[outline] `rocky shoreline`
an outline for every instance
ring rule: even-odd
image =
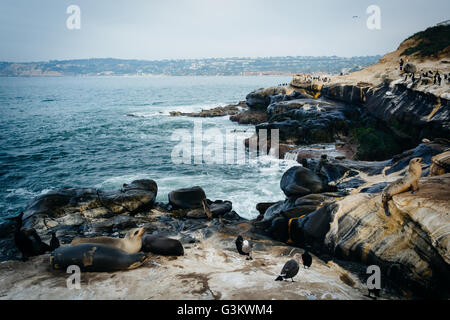
[[[150,262],[135,270],[101,274],[86,274],[83,283],[88,289],[78,293],[69,291],[65,287],[66,274],[50,269],[49,254],[43,254],[23,262],[13,240],[17,222],[10,220],[0,225],[0,299],[29,298],[97,298],[166,299],[362,299],[367,299],[366,268],[370,265],[380,266],[382,273],[382,299],[438,297],[449,299],[450,273],[450,120],[448,92],[438,94],[402,79],[390,79],[389,75],[377,81],[344,81],[346,77],[319,82],[307,80],[302,76],[295,76],[290,85],[261,89],[248,94],[245,101],[196,113],[171,112],[170,116],[205,117],[228,117],[239,124],[255,126],[256,134],[244,142],[249,149],[258,139],[260,130],[278,129],[280,142],[279,157],[296,160],[298,164],[285,172],[279,184],[285,196],[277,202],[254,203],[259,216],[251,221],[241,218],[227,199],[209,199],[201,186],[190,186],[170,192],[166,203],[156,202],[158,190],[157,180],[136,180],[111,193],[92,188],[68,188],[49,192],[34,199],[26,207],[21,221],[24,229],[35,230],[45,244],[49,242],[54,232],[64,248],[75,238],[103,236],[122,237],[132,228],[146,228],[146,233],[178,239],[184,248],[184,257],[166,257],[150,254]],[[417,193],[403,192],[394,195],[389,203],[390,216],[386,215],[382,203],[382,192],[388,185],[405,176],[410,160],[421,157],[423,170]],[[306,250],[313,253],[313,268],[301,274],[301,283],[291,286],[273,281],[288,256]],[[245,261],[235,250],[234,240],[239,234],[255,243],[255,261]]]
[[[428,177],[434,157],[448,153],[450,145],[444,138],[427,141],[388,160],[378,161],[360,161],[343,157],[329,157],[319,154],[298,159],[301,164],[286,171],[279,185],[287,197],[278,202],[254,204],[260,215],[256,220],[247,221],[234,212],[230,201],[209,200],[200,186],[170,192],[167,203],[156,203],[157,182],[150,180],[137,180],[112,193],[90,188],[56,190],[36,198],[24,210],[23,225],[36,230],[44,242],[48,242],[54,231],[64,247],[76,237],[112,236],[122,238],[129,228],[144,227],[148,233],[179,239],[190,255],[189,249],[205,245],[221,248],[226,241],[228,250],[232,250],[234,236],[241,234],[255,242],[259,253],[265,256],[266,262],[251,267],[260,268],[267,263],[276,264],[282,255],[268,257],[274,248],[284,248],[284,254],[290,254],[299,248],[307,249],[314,253],[317,264],[339,269],[340,283],[361,293],[350,298],[364,298],[364,266],[375,264],[381,266],[384,278],[383,297],[417,297],[430,296],[447,297],[450,255],[449,191],[450,177],[446,161],[439,162],[441,175]],[[299,127],[309,123],[308,131],[328,131],[328,136],[317,134],[299,137],[299,131],[294,132],[284,128],[284,124],[274,126],[287,133],[280,135],[282,142],[298,145],[306,142],[331,142],[341,134],[347,134],[351,124],[347,120],[349,106],[330,101],[314,100],[290,87],[252,93],[248,96],[247,107],[240,103],[241,112],[252,116],[254,107],[258,115],[268,101],[277,100],[265,107],[268,120],[294,116]],[[424,158],[424,171],[418,194],[404,193],[393,197],[392,217],[385,217],[381,204],[381,193],[384,187],[403,175],[411,158]],[[16,259],[19,255],[13,240],[14,222],[2,225],[0,239],[2,260]],[[3,263],[3,267],[26,269],[30,262],[11,262]],[[152,263],[165,263],[165,269],[171,270],[171,259],[155,257]],[[221,297],[208,288],[202,293],[214,299]],[[270,127],[274,122],[256,124],[256,128]],[[31,259],[33,265],[43,258]],[[314,127],[324,122],[326,127]],[[203,277],[196,273],[194,278]],[[197,261],[201,266],[205,261]]]

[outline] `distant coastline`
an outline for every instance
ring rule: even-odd
[[[274,76],[285,75],[289,76],[299,73],[318,73],[337,74],[358,71],[370,65],[377,63],[381,56],[367,56],[346,58],[333,56],[329,57],[318,57],[300,56],[294,57],[241,58],[220,58],[148,61],[142,60],[128,60],[107,58],[103,59],[55,60],[40,62],[0,62],[0,77],[50,77],[73,76],[87,76],[91,77],[104,76],[190,76]]]

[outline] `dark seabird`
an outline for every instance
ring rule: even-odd
[[[304,268],[310,268],[310,267],[312,264],[312,257],[306,250],[302,255],[302,262],[304,266]]]
[[[51,251],[53,251],[58,248],[60,247],[60,243],[57,237],[56,238],[56,234],[55,232],[51,232],[52,236],[50,243],[50,247]]]
[[[50,246],[44,243],[41,239],[34,228],[26,228],[22,229],[22,218],[24,214],[23,212],[15,217],[8,219],[16,222],[16,228],[14,236],[15,245],[22,254],[22,260],[25,261],[30,257],[40,255],[45,253],[51,251]]]
[[[299,265],[298,260],[300,259],[300,255],[296,254],[293,259],[288,261],[284,266],[280,274],[275,280],[276,281],[282,281],[290,278],[292,282],[296,282],[292,279],[298,274],[299,269]]]
[[[247,240],[244,240],[242,236],[240,234],[235,241],[237,250],[241,256],[242,255],[247,256],[247,260],[252,260],[251,254],[253,246],[254,245]]]
[[[43,242],[38,234],[35,229],[31,228],[29,229],[25,229],[24,232],[33,239],[34,239],[33,244],[35,252],[35,255],[39,255],[43,254],[47,252],[51,252],[52,251],[50,246]]]
[[[34,251],[33,241],[29,238],[26,232],[22,230],[22,218],[24,214],[23,212],[17,216],[12,218],[8,218],[8,220],[11,220],[16,222],[16,229],[14,234],[14,238],[15,244],[17,248],[21,253],[23,261],[27,261],[28,257],[33,256],[35,252]]]

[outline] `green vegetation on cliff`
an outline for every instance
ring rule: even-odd
[[[429,28],[423,31],[419,32],[415,34],[406,40],[414,39],[417,43],[415,46],[408,48],[403,51],[401,55],[411,55],[417,53],[421,57],[426,57],[431,56],[436,57],[445,49],[450,46],[450,25],[442,25]]]

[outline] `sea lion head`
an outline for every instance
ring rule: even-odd
[[[135,228],[130,230],[126,233],[125,238],[126,239],[130,241],[134,241],[138,240],[140,242],[142,241],[142,237],[144,234],[146,230],[145,228]]]
[[[413,158],[410,162],[410,164],[416,163],[420,164],[422,163],[424,159],[420,157],[416,158]]]

